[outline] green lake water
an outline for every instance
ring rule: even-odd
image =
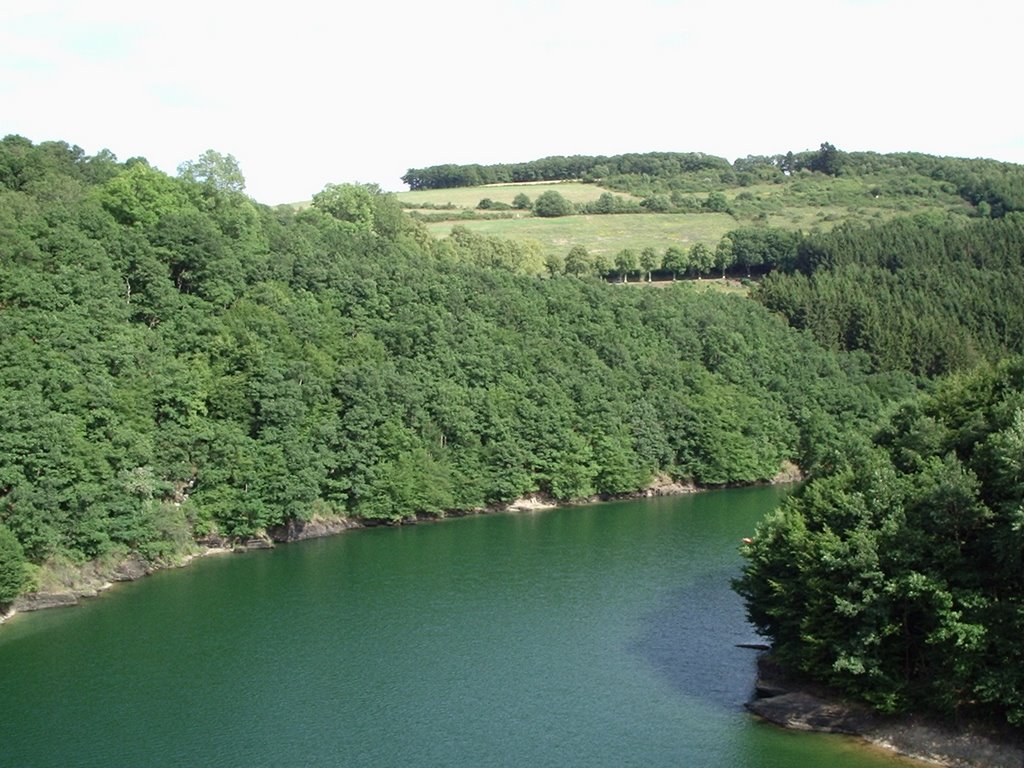
[[[750,489],[517,514],[475,517],[409,527],[365,530],[244,555],[210,558],[115,589],[76,608],[18,616],[0,629],[0,766],[671,766],[872,768],[906,763],[847,738],[787,732],[752,719],[741,706],[753,689],[755,652],[734,647],[756,639],[728,582],[739,570],[738,541],[782,495],[779,489]]]

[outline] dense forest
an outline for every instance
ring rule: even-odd
[[[999,219],[928,216],[901,218],[873,227],[843,226],[829,233],[802,237],[779,261],[763,246],[754,249],[766,254],[762,264],[775,267],[759,284],[754,296],[767,307],[782,314],[794,327],[809,330],[821,344],[831,349],[860,350],[868,354],[875,370],[907,370],[927,377],[967,368],[985,360],[991,361],[1024,349],[1024,215],[1011,214]]]
[[[982,716],[1024,726],[1024,516],[1024,361],[1019,358],[944,380],[933,394],[902,407],[872,440],[848,451],[832,470],[810,483],[761,523],[745,552],[749,562],[737,587],[746,598],[750,618],[773,642],[773,654],[782,663],[866,700],[884,712],[937,712],[951,717]]]
[[[615,156],[554,156],[522,163],[487,165],[474,164],[464,165],[447,164],[418,169],[409,169],[401,180],[413,190],[449,188],[503,183],[563,180],[581,178],[592,180],[611,175],[670,175],[705,171],[728,170],[731,164],[723,158],[697,153],[665,153],[628,154]]]
[[[160,563],[188,550],[195,536],[248,537],[291,519],[333,515],[385,521],[471,509],[538,491],[560,500],[635,491],[659,475],[712,486],[770,479],[788,459],[810,470],[840,450],[847,430],[876,423],[888,402],[914,389],[909,375],[868,372],[868,359],[826,350],[752,301],[675,286],[662,291],[623,291],[599,280],[521,276],[501,260],[517,251],[485,238],[432,239],[387,195],[368,185],[328,185],[304,211],[260,206],[243,194],[244,180],[232,158],[209,152],[171,178],[137,157],[121,164],[109,152],[90,157],[74,146],[11,136],[0,144],[0,601],[46,581],[47,572],[63,564],[136,555]]]

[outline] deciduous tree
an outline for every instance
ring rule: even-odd
[[[196,182],[210,185],[217,189],[234,192],[242,192],[245,188],[245,179],[236,158],[230,154],[222,154],[212,149],[207,149],[199,158],[181,163],[177,168],[178,176]]]
[[[557,217],[570,215],[574,212],[572,203],[555,190],[547,190],[537,197],[533,205],[533,210],[536,215],[542,217]]]

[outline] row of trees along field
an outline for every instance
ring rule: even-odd
[[[476,263],[466,253],[508,257],[493,241],[483,248],[434,239],[402,213],[394,198],[369,185],[328,185],[303,212],[260,206],[243,194],[244,180],[232,157],[210,152],[169,177],[138,157],[122,163],[106,151],[90,157],[74,146],[8,136],[0,144],[0,603],[43,583],[63,566],[136,554],[155,562],[174,559],[200,535],[247,536],[292,519],[334,514],[382,521],[468,509],[538,491],[563,499],[636,490],[660,474],[712,485],[769,479],[788,458],[809,469],[834,461],[850,430],[876,423],[888,402],[913,390],[907,375],[867,373],[867,358],[828,351],[752,301],[685,290],[625,291],[596,280],[539,279]]]
[[[748,614],[760,631],[773,640],[773,653],[780,662],[869,702],[884,712],[932,712],[958,719],[973,715],[1024,728],[1024,524],[1024,360],[1019,358],[944,380],[931,395],[903,407],[872,441],[849,447],[836,467],[807,485],[762,522],[745,550],[747,565],[736,587],[747,600]]]
[[[801,235],[795,232],[764,227],[744,227],[729,232],[713,247],[702,242],[687,245],[670,245],[662,252],[650,246],[637,249],[625,248],[613,254],[596,250],[592,253],[583,245],[574,245],[564,257],[548,254],[543,262],[550,275],[567,274],[578,276],[595,275],[607,279],[616,278],[627,282],[631,277],[638,277],[650,282],[655,275],[660,279],[670,276],[673,280],[688,276],[700,279],[705,276],[744,275],[748,278],[795,262]],[[460,227],[454,227],[453,237],[477,237]]]

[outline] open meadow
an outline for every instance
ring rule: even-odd
[[[610,191],[595,184],[567,181],[486,185],[480,186],[409,191],[395,193],[400,202],[409,206],[453,206],[459,210],[475,209],[482,199],[488,198],[495,202],[511,205],[517,195],[524,194],[533,200],[545,191],[554,190],[573,203],[587,202],[597,200],[601,194]],[[625,198],[639,200],[631,195],[624,193],[615,193]]]
[[[650,246],[661,252],[671,245],[686,247],[701,242],[713,247],[726,232],[737,226],[735,219],[726,213],[706,213],[702,214],[651,214],[581,215],[552,218],[527,217],[519,219],[497,219],[435,222],[427,225],[428,231],[439,238],[449,234],[453,226],[462,226],[475,233],[518,240],[533,240],[539,243],[545,253],[556,253],[564,256],[574,245],[583,245],[590,253],[613,255],[626,247],[638,250]]]
[[[510,205],[518,194],[525,194],[533,201],[546,190],[554,190],[573,203],[593,202],[609,190],[599,185],[576,182],[543,182],[422,190],[395,193],[402,204],[427,216],[427,229],[436,237],[446,237],[456,225],[478,234],[539,243],[544,253],[566,254],[573,245],[583,245],[590,253],[612,255],[626,248],[639,250],[650,246],[661,252],[670,246],[688,247],[700,241],[714,248],[722,236],[734,228],[756,224],[801,231],[827,231],[844,222],[879,223],[900,215],[964,209],[964,200],[932,180],[920,180],[916,195],[891,188],[892,181],[882,178],[831,178],[815,175],[793,179],[783,183],[764,183],[724,189],[722,194],[728,202],[728,212],[661,213],[653,214],[576,215],[550,218],[535,217],[530,210],[506,210],[493,215],[476,209],[482,198]],[[683,194],[697,209],[703,204],[706,193]],[[642,198],[613,190],[614,194],[637,202]]]

